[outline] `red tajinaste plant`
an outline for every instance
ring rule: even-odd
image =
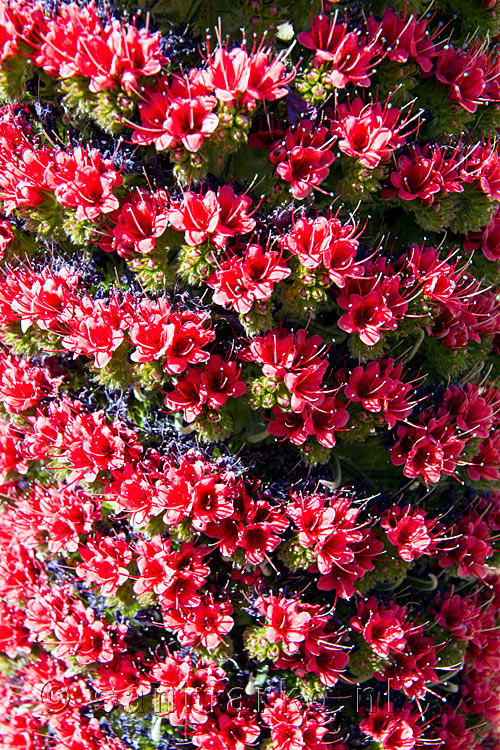
[[[431,8],[382,0],[310,3],[258,2],[147,5],[6,0],[0,6],[0,668],[1,744],[7,750],[181,750],[345,750],[374,746],[387,750],[493,750],[500,745],[500,386],[500,218],[500,83],[498,3],[440,0]]]

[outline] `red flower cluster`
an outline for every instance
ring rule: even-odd
[[[371,169],[375,168],[382,162],[388,162],[393,152],[406,143],[406,136],[401,133],[410,118],[401,118],[402,111],[395,107],[390,107],[390,101],[386,102],[384,109],[379,102],[364,104],[362,98],[358,97],[351,102],[344,104],[339,104],[330,128],[331,134],[338,138],[337,147],[345,154],[353,158],[358,159],[361,164]]]
[[[497,495],[493,495],[486,503],[479,504],[478,510],[474,509],[463,515],[450,529],[451,533],[456,536],[457,541],[455,546],[445,555],[440,558],[440,566],[446,568],[457,564],[457,574],[462,577],[473,575],[484,580],[489,572],[488,560],[494,555],[494,540],[492,532],[496,532],[500,527],[498,521],[498,504],[499,500]]]
[[[201,726],[207,730],[212,727],[213,722],[209,717],[216,705],[218,697],[223,692],[226,680],[226,674],[223,669],[215,667],[209,660],[205,663],[201,660],[194,666],[188,657],[181,658],[179,654],[167,654],[166,658],[156,662],[152,669],[152,675],[155,681],[159,683],[158,695],[166,696],[169,706],[167,714],[171,726],[181,726],[190,725],[195,728],[196,735],[201,734]]]
[[[225,247],[229,239],[238,235],[245,235],[251,232],[255,226],[255,221],[249,212],[252,201],[247,195],[236,195],[231,186],[224,185],[216,193],[210,190],[205,193],[197,194],[191,191],[184,192],[182,201],[172,201],[169,207],[168,218],[174,229],[184,232],[184,237],[187,244],[195,247],[207,243],[213,244],[217,250]]]
[[[392,603],[388,606],[381,606],[375,596],[370,598],[366,601],[358,604],[358,611],[356,616],[350,620],[350,625],[355,631],[361,633],[366,642],[370,645],[375,654],[386,659],[391,652],[401,652],[405,649],[406,641],[406,633],[410,631],[412,626],[406,622],[406,608]]]
[[[0,58],[2,62],[10,60],[36,48],[38,35],[46,30],[46,22],[43,3],[37,2],[26,2],[17,0],[11,2],[0,7]]]
[[[207,361],[210,355],[203,348],[214,340],[215,334],[207,327],[208,313],[174,312],[165,298],[153,303],[146,299],[135,304],[129,295],[121,297],[112,294],[108,302],[87,296],[79,297],[75,293],[79,277],[66,268],[55,274],[46,268],[39,273],[29,271],[8,273],[0,287],[0,312],[1,324],[8,327],[18,321],[25,330],[31,323],[59,335],[62,347],[78,355],[93,356],[96,368],[103,368],[110,362],[115,351],[127,340],[136,347],[131,354],[131,361],[139,363],[158,361],[170,375],[182,373],[188,365]]]
[[[246,385],[240,378],[240,369],[235,361],[225,361],[218,355],[212,355],[207,363],[201,366],[188,368],[182,375],[171,392],[165,397],[165,404],[173,411],[182,410],[185,421],[191,423],[207,410],[218,410],[230,397],[237,398],[243,395],[246,390]]]
[[[152,664],[145,654],[127,648],[127,625],[109,621],[76,596],[71,585],[50,585],[34,552],[48,542],[50,552],[77,554],[76,574],[87,591],[97,585],[103,597],[116,596],[133,581],[133,591],[138,597],[154,596],[160,604],[162,625],[175,633],[181,645],[215,650],[235,627],[232,606],[227,595],[216,594],[210,582],[215,549],[200,542],[176,543],[164,536],[130,538],[129,531],[105,535],[93,527],[100,517],[98,499],[72,485],[44,488],[34,485],[29,496],[16,497],[15,485],[4,486],[11,506],[0,515],[0,592],[4,597],[0,643],[10,658],[30,652],[32,642],[41,648],[40,667],[72,691],[71,709],[62,708],[56,732],[75,731],[74,705],[85,705],[93,692],[108,710],[118,705],[127,706],[156,688],[167,698],[166,714],[173,727],[184,727],[195,746],[208,749],[218,742],[239,750],[255,741],[265,725],[270,728],[272,738],[291,750],[327,748],[325,718],[312,703],[304,704],[283,694],[272,696],[259,718],[250,707],[235,711],[231,704],[224,708],[225,671],[210,662],[196,662],[181,653],[168,654]],[[263,498],[254,483],[194,456],[176,463],[150,452],[144,460],[128,434],[122,461],[107,460],[112,479],[103,474],[106,495],[115,498],[118,507],[137,513],[140,525],[152,515],[163,514],[168,526],[188,520],[195,531],[215,540],[226,561],[239,547],[245,552],[247,565],[258,565],[277,548],[291,518],[299,545],[306,551],[305,566],[321,574],[318,589],[334,589],[346,599],[354,595],[353,579],[362,579],[384,547],[371,528],[360,520],[361,509],[346,495],[329,496],[295,494],[285,506]],[[253,604],[265,623],[261,626],[276,668],[293,671],[299,679],[316,678],[326,687],[334,686],[349,663],[347,633],[339,632],[336,617],[317,604],[260,591]],[[421,624],[411,620],[408,607],[381,601],[374,595],[359,604],[350,624],[384,663],[374,675],[411,697],[423,697],[430,683],[436,683],[437,648]],[[481,690],[495,712],[488,669],[498,669],[496,610],[487,591],[466,598],[450,593],[436,597],[431,609],[436,623],[466,645],[481,676]],[[444,566],[460,562],[459,575],[484,575],[494,546],[488,528],[499,530],[498,504],[490,498],[484,508],[464,516],[449,535],[459,543],[439,559]],[[440,529],[419,510],[394,506],[382,518],[381,525],[405,562],[434,552]],[[33,418],[34,432],[28,432],[21,445],[36,460],[44,460],[40,428],[61,457],[70,434],[100,416],[85,414],[79,405],[61,399]],[[422,734],[406,709],[388,708],[375,720],[372,713],[360,725],[365,734],[379,737],[384,747],[405,750]],[[431,725],[429,732],[460,732],[462,714],[443,715]],[[450,388],[443,400],[469,427],[477,411],[460,411],[460,394]],[[93,666],[92,686],[81,676],[66,677],[65,666],[73,659],[82,667]],[[30,666],[23,687],[27,694],[43,682],[38,669]],[[45,701],[35,719],[43,725],[49,716]],[[477,709],[465,687],[464,698],[473,712]],[[79,730],[94,738],[92,726],[84,724]],[[79,456],[68,453],[67,460],[78,466]],[[149,512],[140,506],[147,494]],[[38,439],[38,456],[32,452]]]
[[[324,686],[331,687],[335,685],[349,661],[349,656],[341,645],[341,636],[332,629],[328,616],[320,606],[305,604],[297,600],[271,596],[259,596],[254,606],[265,618],[265,633],[267,641],[278,646],[278,654],[273,660],[277,668],[291,669],[300,677],[305,677],[309,674],[316,675]]]
[[[135,126],[132,138],[134,142],[143,145],[154,143],[158,151],[181,149],[191,153],[200,151],[205,141],[212,139],[217,131],[223,133],[227,127],[231,128],[235,115],[243,125],[242,116],[253,112],[260,101],[273,101],[286,95],[286,85],[294,79],[294,72],[288,73],[284,63],[261,44],[249,53],[244,46],[234,48],[230,51],[221,45],[207,55],[205,69],[192,68],[184,75],[175,74],[172,78],[160,77],[157,83],[148,88],[139,107],[141,124]]]
[[[332,750],[332,744],[324,741],[329,732],[328,726],[329,722],[325,709],[318,704],[312,703],[306,704],[296,698],[291,698],[278,694],[270,695],[269,702],[262,713],[262,719],[271,731],[271,737],[276,746],[286,750]],[[344,745],[335,745],[340,750]]]
[[[99,151],[78,146],[68,152],[44,146],[37,147],[33,146],[33,134],[23,126],[22,120],[14,115],[12,110],[3,110],[0,122],[0,138],[1,154],[0,199],[3,203],[3,208],[8,215],[17,209],[26,210],[46,206],[47,210],[53,212],[50,200],[66,210],[74,211],[76,221],[93,220],[118,208],[119,202],[112,190],[121,185],[122,179],[110,160],[103,159]]]
[[[46,542],[50,552],[57,553],[62,551],[77,552],[80,535],[88,534],[94,523],[101,518],[101,503],[98,497],[86,493],[80,488],[60,484],[56,486],[41,487],[34,484],[29,495],[22,499],[17,505],[19,527],[22,531],[22,541],[28,547],[35,547],[40,544]]]
[[[374,569],[373,560],[383,551],[383,545],[367,524],[361,524],[357,521],[362,509],[354,506],[351,497],[339,493],[336,497],[330,498],[316,494],[312,495],[296,495],[287,507],[287,513],[294,523],[298,534],[298,543],[310,553],[309,562],[313,562],[312,570],[321,573],[317,586],[321,590],[335,590],[341,598],[350,599],[356,591],[355,581],[362,579],[365,574]]]
[[[412,562],[424,555],[435,556],[439,549],[437,545],[441,540],[442,526],[436,520],[426,518],[427,514],[426,510],[419,510],[408,506],[404,509],[395,504],[382,515],[380,523],[381,527],[386,530],[388,540],[397,550],[398,555],[406,562]]]
[[[336,23],[336,16],[331,20],[327,16],[321,15],[313,18],[311,31],[298,33],[298,41],[306,48],[314,51],[313,64],[318,67],[325,65],[326,71],[325,82],[333,87],[343,89],[349,84],[366,87],[370,85],[370,73],[379,57],[379,51],[375,42],[368,39],[356,31],[348,31],[346,23]]]
[[[491,403],[498,400],[497,390],[493,389],[483,395],[479,387],[468,383],[465,389],[458,386],[450,386],[440,400],[434,407],[421,412],[415,425],[403,425],[397,428],[398,441],[391,451],[391,459],[395,465],[404,465],[403,473],[409,477],[422,476],[426,482],[438,482],[442,473],[454,476],[458,466],[465,463],[460,457],[468,441],[474,438],[485,438],[480,444],[478,453],[473,457],[468,468],[469,476],[474,479],[484,476],[498,476],[500,456],[496,447],[498,440],[497,417]],[[491,427],[496,429],[490,434]]]
[[[383,331],[397,330],[399,320],[407,312],[408,304],[401,292],[402,280],[391,265],[384,258],[380,258],[375,261],[368,261],[363,264],[363,275],[348,279],[337,298],[337,303],[341,309],[348,311],[338,319],[338,325],[341,330],[352,334],[357,333],[362,342],[370,346],[376,344],[380,339]]]
[[[407,705],[402,708],[396,709],[392,703],[387,703],[385,707],[377,707],[369,712],[367,717],[361,721],[360,727],[364,734],[375,740],[383,750],[412,750],[419,743],[419,739],[422,733],[422,728],[418,723],[419,715],[413,713],[411,705]]]
[[[62,376],[54,378],[47,369],[37,365],[33,366],[27,361],[14,356],[1,353],[0,358],[0,399],[7,410],[16,413],[25,412],[40,404],[43,400],[57,395],[59,386],[63,380]]]
[[[344,88],[349,84],[367,87],[371,85],[371,77],[379,68],[384,69],[385,61],[403,64],[411,61],[416,64],[418,72],[425,79],[434,78],[440,85],[448,87],[448,98],[466,111],[474,114],[479,106],[500,101],[499,75],[500,71],[495,55],[488,55],[479,42],[468,49],[456,49],[448,40],[446,44],[434,44],[441,30],[429,33],[429,18],[399,16],[392,8],[386,8],[380,20],[371,15],[366,18],[366,27],[357,31],[348,31],[347,23],[337,23],[337,16],[331,19],[324,15],[316,16],[312,21],[311,32],[299,32],[298,39],[301,44],[315,53],[311,64],[322,72],[321,84],[335,88]]]
[[[356,277],[361,274],[361,267],[354,261],[359,244],[358,239],[359,234],[357,225],[349,224],[342,224],[336,216],[325,217],[321,216],[313,220],[303,217],[293,220],[293,227],[291,231],[281,236],[278,241],[280,247],[292,253],[304,268],[312,270],[317,270],[327,279],[327,283],[332,281],[338,288],[343,288],[348,278]]]
[[[345,0],[339,13],[333,0],[308,24],[300,5],[241,0],[227,15],[268,33],[253,42],[203,38],[206,14],[174,4],[158,27],[140,12],[127,22],[101,4],[5,1],[0,9],[0,227],[0,658],[0,735],[6,750],[120,750],[154,744],[216,750],[344,750],[370,744],[384,750],[496,748],[500,721],[500,392],[495,377],[499,359],[500,157],[496,142],[500,97],[498,0],[440,2],[423,15]],[[291,22],[301,50],[285,44]]]
[[[289,276],[290,271],[277,252],[270,250],[265,251],[259,244],[252,244],[246,247],[244,257],[233,256],[224,261],[220,266],[207,280],[207,284],[214,289],[213,302],[235,310],[240,314],[246,314],[256,305],[265,302],[271,298],[275,285]]]
[[[279,380],[284,384],[285,388],[281,396],[277,394],[277,404],[272,408],[274,420],[270,422],[268,429],[269,433],[278,437],[289,439],[293,444],[302,445],[309,436],[315,436],[320,444],[331,448],[335,443],[334,431],[343,428],[350,418],[342,402],[335,396],[330,395],[322,383],[329,363],[323,356],[324,346],[320,336],[307,337],[305,330],[299,330],[294,334],[281,330],[274,330],[263,336],[254,338],[248,347],[239,354],[244,361],[254,362],[262,366],[262,371],[276,393]]]
[[[130,193],[116,210],[106,216],[106,224],[102,231],[97,244],[102,249],[108,252],[115,252],[122,257],[127,258],[133,257],[134,253],[149,254],[154,250],[157,241],[164,233],[168,224],[168,215],[167,211],[168,199],[164,191],[155,191],[154,193],[139,187],[135,192]]]
[[[500,200],[500,155],[492,148],[477,145],[467,150],[456,147],[452,150],[428,143],[425,147],[413,146],[409,149],[409,154],[401,156],[398,160],[396,170],[390,174],[391,187],[384,188],[383,197],[390,198],[397,196],[405,201],[420,200],[423,205],[429,205],[454,193],[463,193],[465,184],[471,184],[478,190],[495,200]]]
[[[323,126],[315,126],[311,120],[303,120],[295,128],[290,128],[284,133],[279,131],[271,134],[272,139],[270,143],[254,137],[250,141],[250,145],[257,148],[267,148],[269,152],[269,161],[276,166],[275,175],[280,179],[290,184],[290,189],[293,196],[300,199],[307,197],[313,188],[317,188],[329,175],[329,168],[335,159],[332,149],[333,141],[328,139],[328,129]]]
[[[118,420],[109,426],[103,412],[84,413],[80,403],[65,398],[58,402],[53,402],[45,409],[39,408],[35,416],[27,418],[28,424],[24,429],[25,434],[22,444],[22,452],[27,460],[43,460],[52,458],[59,467],[69,472],[69,482],[85,481],[91,483],[99,476],[112,469],[121,469],[127,461],[139,459],[142,449],[136,439],[135,433],[124,427]]]
[[[404,421],[412,412],[416,402],[407,399],[413,389],[411,384],[402,380],[403,369],[401,364],[396,364],[393,358],[370,361],[353,369],[352,371],[340,370],[336,373],[336,378],[341,384],[345,383],[344,392],[347,399],[352,403],[359,403],[366,411],[376,414],[380,412],[391,430],[395,425],[397,421]]]
[[[100,20],[97,7],[93,2],[83,8],[74,3],[59,6],[57,14],[49,18],[45,17],[41,3],[16,3],[9,4],[2,12],[4,18],[2,48],[2,59],[16,55],[29,54],[31,63],[53,77],[60,79],[87,79],[89,90],[93,92],[107,91],[120,88],[128,94],[139,95],[139,86],[144,77],[155,76],[168,61],[160,52],[160,35],[150,33],[147,28],[137,29],[134,25],[121,23],[113,18],[104,25]]]

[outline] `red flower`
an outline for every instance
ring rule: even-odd
[[[171,148],[181,144],[190,152],[197,152],[203,144],[205,138],[210,137],[219,125],[219,118],[213,111],[217,104],[216,98],[211,96],[194,96],[189,99],[175,99],[171,104],[163,124],[164,134],[161,140],[161,148]]]
[[[191,191],[186,191],[183,196],[183,200],[179,202],[172,202],[168,217],[170,222],[175,229],[185,232],[185,240],[187,244],[196,246],[205,243],[210,235],[214,234],[219,223],[220,209],[216,195],[213,191],[209,191],[204,195],[197,195]]]
[[[325,217],[319,217],[314,220],[303,217],[293,221],[293,229],[278,240],[280,247],[288,249],[293,254],[297,256],[301,264],[306,268],[313,269],[319,267],[323,260],[323,256],[331,240],[331,222]]]
[[[234,619],[230,616],[233,612],[233,607],[227,602],[215,601],[211,595],[205,595],[198,606],[186,614],[186,621],[178,635],[179,641],[184,645],[200,645],[207,649],[215,649],[220,643],[225,642],[224,637],[233,629]]]
[[[291,184],[291,192],[295,198],[301,199],[310,194],[312,188],[317,186],[327,178],[329,173],[329,167],[335,158],[331,151],[300,145],[295,145],[287,153],[287,158],[279,163],[276,169],[277,176]]]
[[[459,641],[468,642],[475,638],[480,633],[482,626],[482,609],[478,606],[477,597],[468,599],[450,591],[446,591],[443,595],[438,595],[434,601],[430,610],[431,614],[435,617],[436,623],[450,631],[453,637]]]
[[[441,173],[437,170],[435,160],[430,156],[425,155],[419,147],[411,147],[409,156],[400,156],[397,165],[397,170],[390,175],[391,182],[395,189],[394,193],[404,200],[421,199],[425,206],[434,202],[434,195],[442,190],[443,186]]]
[[[391,451],[391,460],[396,465],[404,465],[403,474],[410,478],[422,476],[426,482],[435,482],[439,481],[441,474],[454,475],[459,457],[465,447],[465,441],[458,439],[455,433],[454,428],[447,424],[446,417],[439,419],[431,418],[428,423],[412,427],[402,426],[397,428],[398,441]]]
[[[461,50],[455,50],[453,46],[449,44],[437,52],[435,76],[442,83],[449,86],[449,98],[457,103],[469,112],[476,112],[478,106],[489,99],[485,93],[488,73],[488,58],[478,48],[465,51]],[[498,73],[492,80],[491,84],[498,77]]]
[[[206,326],[209,313],[183,312],[172,313],[167,299],[161,299],[154,303],[146,299],[139,304],[133,314],[135,319],[130,326],[130,340],[137,347],[130,357],[134,362],[147,362],[157,360],[163,360],[167,373],[180,374],[191,364],[197,364],[208,360],[210,355],[203,348],[215,339],[215,333]]]
[[[460,519],[456,525],[450,530],[455,539],[456,546],[446,554],[440,555],[439,562],[441,567],[445,568],[458,564],[458,575],[462,577],[473,576],[484,578],[488,573],[487,561],[493,552],[491,533],[487,523],[477,512],[472,511]]]
[[[343,330],[349,333],[357,332],[361,340],[368,345],[373,345],[379,341],[382,330],[396,330],[399,317],[405,314],[408,304],[400,292],[401,278],[384,259],[380,258],[374,263],[368,260],[364,264],[364,277],[349,278],[337,298],[337,304],[348,312],[341,316],[337,324]]]
[[[112,298],[108,305],[102,300],[94,300],[89,297],[84,297],[74,309],[74,317],[66,323],[65,327],[71,329],[61,340],[62,346],[75,354],[94,355],[94,365],[98,368],[104,367],[111,361],[114,352],[124,340],[124,333],[132,319],[132,312],[129,300],[120,303],[117,298]]]
[[[445,302],[452,301],[455,290],[457,290],[460,279],[460,273],[456,271],[456,264],[452,266],[444,260],[440,260],[438,251],[433,247],[412,245],[405,256],[402,266],[410,284],[416,283],[422,286],[422,292],[424,296],[433,301]]]
[[[214,53],[210,52],[207,60],[208,64],[208,70],[203,72],[203,79],[208,89],[215,92],[216,98],[233,108],[244,107],[250,111],[255,109],[257,103],[262,100],[273,101],[287,95],[287,86],[294,78],[295,72],[287,73],[284,63],[278,58],[271,58],[271,51],[263,47],[263,41],[259,46],[249,54],[244,48],[236,47],[229,51],[219,46]]]
[[[240,515],[240,525],[236,542],[238,547],[245,551],[245,560],[247,565],[259,565],[278,547],[282,540],[281,536],[288,526],[288,520],[283,515],[279,506],[272,507],[266,500],[251,501],[247,496],[247,503]]]
[[[143,98],[143,102],[139,107],[142,125],[136,125],[132,137],[132,142],[146,145],[154,143],[158,151],[183,146],[188,151],[197,151],[203,144],[205,137],[210,137],[218,125],[219,119],[213,111],[218,102],[204,83],[202,72],[194,68],[185,76],[174,74],[171,79],[160,78],[156,84],[148,87]]]
[[[332,746],[322,741],[329,731],[327,714],[318,704],[312,703],[306,704],[297,699],[292,699],[282,693],[275,693],[270,695],[268,702],[261,715],[264,722],[270,729],[273,743],[282,750],[328,750]],[[338,750],[345,750],[344,745],[336,746]]]
[[[217,713],[217,722],[211,719],[200,726],[191,737],[191,742],[197,747],[207,750],[244,750],[247,746],[255,743],[259,736],[260,729],[256,722],[256,715],[240,711],[236,713]]]
[[[437,408],[437,413],[439,417],[447,415],[451,421],[455,422],[458,428],[471,437],[488,438],[495,421],[493,407],[488,401],[494,395],[491,391],[489,395],[471,383],[467,383],[464,388],[454,385],[449,386],[441,399]]]
[[[284,378],[284,381],[291,394],[290,408],[295,412],[300,413],[308,403],[318,407],[324,401],[325,395],[322,389],[322,381],[325,370],[312,366],[302,370],[298,373],[287,373]]]
[[[136,349],[131,355],[132,361],[141,363],[157,360],[165,355],[172,343],[175,327],[170,321],[171,308],[167,299],[163,298],[153,302],[147,299],[142,300],[133,311],[133,319],[129,324],[129,334],[131,343],[135,345]]]
[[[318,442],[325,447],[329,448],[333,448],[336,442],[335,431],[342,430],[349,421],[349,414],[345,408],[344,403],[336,396],[326,397],[319,407],[314,407],[310,409],[310,413],[313,433]]]
[[[357,333],[362,342],[370,346],[376,344],[380,339],[382,329],[394,329],[397,325],[393,319],[391,311],[385,304],[383,295],[379,289],[367,290],[364,295],[359,294],[354,291],[355,287],[353,285],[344,289],[337,299],[339,306],[349,311],[340,317],[337,323],[340,329],[350,333]]]
[[[458,713],[450,707],[445,707],[439,717],[439,724],[437,721],[432,723],[432,730],[436,740],[442,743],[442,750],[465,750],[474,745],[475,737],[473,729],[467,728],[466,721],[466,716]]]
[[[369,168],[374,168],[381,162],[388,161],[394,151],[406,142],[406,137],[400,134],[408,119],[400,121],[401,110],[389,107],[389,102],[382,108],[380,102],[364,104],[361,98],[357,97],[353,102],[339,105],[336,112],[336,118],[331,125],[331,133],[339,138],[337,145],[341,151],[351,157],[359,159],[360,163]]]
[[[57,553],[63,550],[75,553],[78,549],[80,534],[86,534],[92,529],[93,523],[101,518],[100,502],[80,489],[64,485],[44,487],[34,485],[29,496],[18,502],[19,521],[26,529],[26,535],[23,534],[25,544],[31,546],[46,543],[50,552]]]
[[[390,663],[386,665],[383,672],[374,676],[380,680],[390,680],[396,690],[403,690],[409,698],[421,698],[427,693],[426,682],[434,683],[438,681],[438,677],[434,668],[438,661],[436,646],[433,639],[423,635],[423,626],[414,626],[407,634],[407,643],[404,651],[394,651]]]
[[[49,25],[42,42],[39,53],[35,61],[46,73],[57,78],[70,78],[79,74],[80,70],[76,59],[79,43],[83,46],[95,35],[97,36],[103,32],[95,5],[80,7],[73,2],[58,9],[58,14]]]
[[[191,367],[186,370],[181,378],[175,385],[173,389],[166,397],[164,401],[165,405],[173,411],[183,411],[184,419],[189,423],[193,422],[202,412],[207,397],[205,389],[202,390],[201,377],[201,367]]]
[[[334,88],[345,88],[349,82],[359,86],[370,86],[369,69],[373,67],[376,50],[355,32],[348,32],[346,24],[336,24],[336,18],[329,20],[327,16],[320,15],[313,18],[311,32],[300,32],[297,37],[299,42],[308,49],[314,50],[314,64],[317,68],[326,63],[327,70],[333,69],[328,75],[328,81]]]
[[[245,252],[245,256],[241,264],[241,270],[243,283],[247,288],[255,300],[262,301],[268,300],[272,294],[273,289],[275,284],[288,277],[290,270],[285,263],[281,263],[281,257],[277,252],[269,250],[264,251],[261,245],[251,245],[248,246]]]
[[[328,218],[322,217],[312,220],[302,217],[294,221],[292,231],[282,236],[278,241],[280,246],[286,248],[296,256],[304,267],[312,269],[324,266],[325,274],[341,289],[345,284],[346,278],[359,275],[361,269],[354,261],[359,243],[357,237],[357,225],[348,224],[344,225],[334,216]]]
[[[212,355],[207,363],[204,367],[201,376],[201,393],[206,395],[206,401],[209,408],[218,409],[226,402],[229,397],[237,398],[244,394],[246,390],[245,383],[239,379],[241,368],[233,361],[225,361],[218,355]]]
[[[243,316],[250,311],[255,300],[251,290],[244,284],[243,277],[242,261],[236,257],[232,260],[224,261],[216,271],[206,279],[206,283],[214,289],[213,302],[222,306],[230,307]]]
[[[469,476],[472,481],[478,481],[482,478],[495,481],[500,477],[500,432],[498,429],[493,432],[491,437],[487,438],[481,442],[478,448],[478,452],[471,458],[467,470]]]
[[[301,412],[287,412],[283,411],[277,406],[273,406],[272,411],[274,419],[269,423],[268,428],[269,434],[279,438],[288,439],[292,443],[296,445],[302,445],[308,437],[314,434],[314,427],[309,412],[305,410]]]
[[[23,412],[39,404],[43,398],[56,396],[63,377],[53,378],[47,370],[39,366],[31,366],[27,360],[23,360],[11,355],[0,356],[0,397],[7,410],[14,413]]]
[[[407,562],[411,562],[425,554],[432,554],[435,550],[436,539],[432,534],[432,530],[436,525],[437,521],[425,520],[426,512],[412,508],[408,505],[404,511],[397,505],[384,513],[381,520],[381,525],[387,532],[387,537],[390,543],[395,546],[400,557]]]
[[[132,561],[132,552],[123,535],[113,537],[105,537],[98,535],[92,539],[87,539],[86,544],[80,547],[79,552],[83,562],[76,567],[77,574],[87,583],[98,583],[103,594],[107,596],[115,594],[117,590],[129,577],[127,566]]]
[[[365,410],[376,413],[382,411],[391,429],[395,426],[396,421],[406,419],[413,410],[414,403],[405,398],[412,389],[411,385],[401,380],[402,368],[401,364],[396,366],[393,359],[377,361],[372,361],[363,366],[356,367],[350,372],[347,380],[347,375],[344,371],[337,373],[337,377],[343,382],[347,381],[344,391],[347,398],[356,403],[361,403]]]
[[[360,722],[360,727],[363,732],[378,742],[383,750],[412,750],[417,745],[422,729],[415,725],[419,717],[411,714],[411,707],[395,709],[391,703],[387,703],[387,708],[376,708],[368,713],[368,717]]]
[[[94,92],[121,87],[128,94],[137,94],[142,76],[151,76],[160,72],[161,66],[168,60],[160,53],[160,34],[151,34],[147,28],[138,29],[132,25],[124,26],[114,19],[104,26],[100,23],[95,5],[81,8],[74,4],[58,9],[58,14],[47,21],[47,28],[35,62],[49,75],[62,79],[80,76],[89,78],[89,89]],[[39,30],[40,35],[46,30],[42,26]]]
[[[386,607],[379,602],[376,597],[372,596],[365,602],[358,604],[357,615],[350,620],[351,627],[356,631],[361,633],[366,641],[377,655],[386,659],[391,651],[403,651],[406,645],[405,622],[406,609],[393,604]]]
[[[163,65],[168,64],[168,59],[161,54],[161,38],[159,32],[152,33],[146,28],[137,29],[133,24],[122,24],[116,21],[111,21],[112,30],[106,42],[113,52],[113,57],[111,70],[114,80],[118,79],[122,88],[127,94],[138,96],[140,89],[140,83],[143,77],[158,75]],[[89,88],[93,90],[92,83]]]
[[[243,258],[235,257],[226,261],[207,279],[207,283],[215,289],[213,300],[216,304],[230,306],[242,315],[248,313],[255,302],[265,302],[271,297],[274,285],[285,278],[290,274],[290,270],[281,260],[280,256],[277,252],[269,250],[264,251],[260,245],[248,245]]]
[[[190,726],[207,725],[210,721],[209,716],[217,702],[217,698],[223,691],[227,680],[225,671],[209,662],[198,661],[193,667],[188,656],[181,660],[177,653],[153,667],[153,674],[160,682],[159,693],[167,695],[168,707],[167,713],[169,721],[172,726]],[[177,673],[180,679],[174,683],[174,678]]]
[[[254,109],[257,101],[274,101],[287,95],[288,85],[295,79],[295,70],[288,72],[285,65],[279,57],[273,57],[270,50],[263,47],[262,41],[257,48],[253,50],[249,57],[249,70],[248,87],[243,100],[250,111]]]
[[[286,372],[298,372],[309,367],[316,367],[325,372],[328,366],[327,360],[322,357],[325,348],[323,341],[320,336],[316,335],[308,337],[307,332],[303,329],[298,330],[295,334],[289,334],[283,329],[279,330],[275,329],[261,337],[254,338],[247,349],[240,352],[240,358],[245,361],[256,362],[263,365],[263,374],[270,377],[283,378]]]
[[[138,189],[135,193],[131,194],[130,199],[122,204],[114,219],[116,223],[112,230],[113,235],[118,241],[116,250],[119,254],[122,246],[126,248],[132,245],[135,251],[142,254],[149,254],[155,249],[155,240],[165,232],[168,221],[166,196],[159,191],[152,194],[143,189]]]
[[[21,55],[25,52],[26,44],[30,47],[36,47],[37,37],[45,31],[46,22],[42,3],[27,3],[14,0],[7,5],[1,7],[0,12],[0,61],[4,61],[16,55]]]
[[[469,182],[478,180],[480,189],[494,200],[500,200],[500,155],[490,146],[485,146],[477,145],[470,150],[469,157],[464,167],[462,175],[463,179]]]
[[[26,332],[33,323],[43,330],[53,330],[57,328],[59,323],[67,317],[71,318],[75,307],[79,302],[74,291],[79,285],[79,275],[66,268],[62,268],[57,274],[45,267],[39,274],[31,271],[19,271],[8,273],[0,287],[0,310],[4,323],[15,321],[20,321],[21,329]]]
[[[30,632],[25,626],[25,614],[22,610],[4,603],[0,601],[0,652],[13,659],[24,654],[29,654],[31,650],[30,637]]]
[[[277,176],[291,183],[292,194],[297,198],[304,198],[311,192],[311,188],[320,184],[329,175],[329,167],[336,158],[326,145],[327,129],[323,126],[314,128],[312,120],[304,120],[294,129],[289,129],[285,136],[284,141],[270,151],[269,158],[272,163],[277,165],[276,170]]]
[[[215,477],[211,475],[201,478],[194,484],[193,489],[192,522],[195,529],[199,531],[205,531],[208,525],[215,521],[233,516],[234,510],[234,493],[231,486],[222,482],[217,482]]]
[[[210,354],[203,348],[215,339],[215,333],[206,325],[209,321],[209,313],[183,312],[185,313],[173,313],[168,321],[173,325],[173,333],[165,354],[165,369],[171,374],[180,374],[191,364],[197,364],[209,360]]]
[[[437,34],[431,35],[427,34],[428,19],[424,18],[418,19],[413,15],[400,17],[392,8],[387,8],[383,13],[381,21],[376,20],[372,15],[367,18],[367,26],[375,45],[380,47],[389,60],[401,63],[406,62],[411,56],[426,74],[432,70],[433,60],[437,53],[436,47],[433,43],[433,39]]]
[[[109,160],[104,160],[98,150],[92,149],[86,152],[82,147],[78,147],[70,154],[60,151],[54,153],[52,165],[47,174],[48,184],[54,192],[56,198],[63,207],[76,209],[75,216],[77,220],[94,220],[102,214],[110,213],[119,207],[119,202],[112,189],[121,185],[122,179]]]
[[[286,653],[291,654],[297,651],[300,643],[306,638],[306,627],[312,616],[306,611],[301,611],[300,604],[297,600],[269,595],[270,596],[261,596],[256,600],[255,605],[258,610],[267,620],[266,637],[270,643],[281,643]]]
[[[217,201],[220,209],[219,220],[215,234],[212,238],[212,242],[218,247],[221,248],[225,246],[228,238],[238,235],[243,235],[247,234],[253,230],[256,224],[255,220],[248,211],[252,203],[252,199],[245,195],[236,195],[231,185],[222,185],[217,192]]]
[[[109,710],[117,704],[128,707],[142,695],[148,695],[151,691],[151,679],[143,668],[143,656],[140,652],[136,654],[116,655],[110,663],[96,666],[95,686],[98,694],[104,702],[104,708]]]
[[[213,53],[209,51],[207,71],[203,71],[203,79],[208,90],[213,90],[218,100],[233,107],[241,102],[248,88],[249,75],[248,54],[245,49],[238,47],[229,50],[218,46]]]

